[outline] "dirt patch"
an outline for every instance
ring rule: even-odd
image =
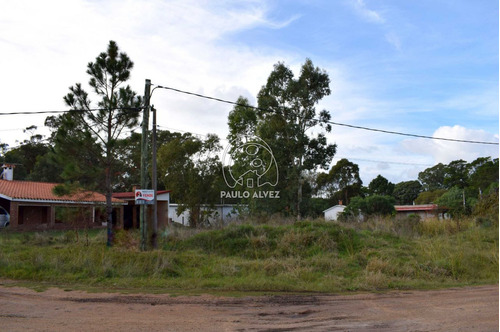
[[[15,287],[0,287],[0,329],[7,331],[89,331],[93,330],[110,331],[498,331],[498,285],[429,291],[390,292],[382,294],[330,295],[296,295],[245,297],[240,298],[220,297],[206,295],[200,296],[138,295],[100,293],[96,294],[77,291],[68,292],[58,289],[51,289],[39,293],[25,288]]]

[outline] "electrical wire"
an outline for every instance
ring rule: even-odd
[[[98,111],[119,110],[126,110],[135,111],[145,108],[143,107],[118,107],[116,108],[97,108],[85,110],[83,109],[79,109],[51,111],[30,111],[10,112],[0,113],[0,116],[9,115],[24,115],[45,114],[56,114],[60,113],[81,112],[91,112]]]
[[[344,158],[350,160],[356,160],[360,161],[377,163],[388,164],[404,165],[413,166],[426,166],[430,167],[434,165],[429,164],[413,163],[400,162],[388,161],[376,160],[360,158],[352,157],[341,157],[335,156],[334,159],[342,159]]]
[[[499,145],[499,142],[490,142],[470,140],[455,139],[449,138],[437,137],[406,133],[373,128],[347,124],[330,121],[325,121],[326,123],[337,126],[342,126],[351,128],[356,129],[364,130],[389,134],[397,135],[420,138],[455,142],[464,143],[478,144],[493,145]],[[180,93],[194,96],[206,99],[220,102],[237,106],[248,107],[253,109],[262,111],[267,112],[273,112],[270,110],[248,105],[217,98],[182,90],[165,86],[157,85],[156,87]]]

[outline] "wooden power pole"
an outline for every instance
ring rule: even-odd
[[[153,229],[152,233],[151,242],[153,249],[157,249],[158,245],[157,246],[158,228],[158,214],[157,191],[157,132],[156,123],[157,115],[157,111],[153,106],[151,107],[153,119],[152,128],[152,188],[154,192],[153,218]]]
[[[145,81],[144,106],[142,127],[141,148],[141,189],[147,189],[148,185],[148,174],[147,170],[148,162],[148,144],[149,122],[149,112],[150,100],[151,84],[151,80],[147,79]],[[141,236],[140,249],[143,251],[147,250],[147,237],[148,239],[147,226],[148,221],[147,206],[145,205],[140,205],[140,230]]]

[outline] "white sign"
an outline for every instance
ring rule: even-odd
[[[149,205],[154,204],[154,199],[155,195],[154,190],[144,190],[140,189],[135,191],[135,203],[138,205]]]

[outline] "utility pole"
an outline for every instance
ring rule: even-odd
[[[148,162],[148,151],[149,113],[151,85],[151,80],[146,78],[145,82],[144,105],[144,109],[142,126],[141,149],[141,189],[147,189],[148,185],[148,174],[147,170]],[[147,205],[140,205],[140,230],[141,236],[140,249],[143,251],[147,250],[147,218]]]
[[[154,194],[153,217],[153,230],[152,235],[151,242],[153,249],[157,249],[158,216],[157,195],[157,134],[156,125],[157,111],[153,106],[151,107],[153,119],[152,130],[152,183]]]

